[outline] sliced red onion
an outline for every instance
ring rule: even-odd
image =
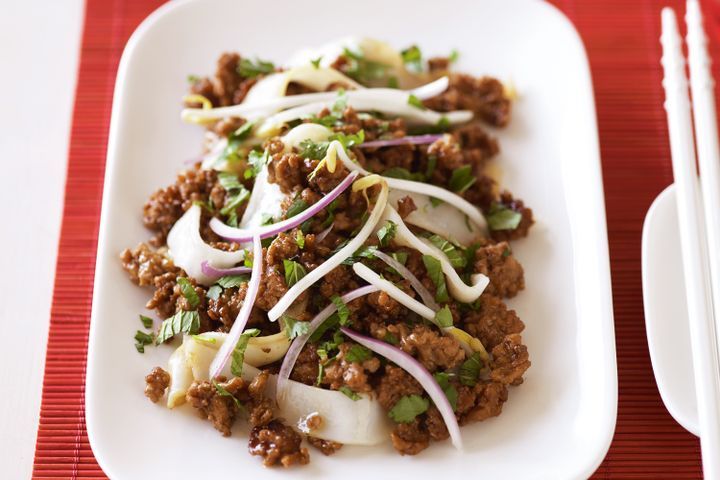
[[[217,218],[213,218],[210,222],[211,229],[217,234],[225,239],[239,243],[248,242],[256,235],[263,239],[272,237],[280,233],[296,227],[312,217],[324,209],[350,186],[358,176],[360,172],[350,172],[336,187],[317,202],[302,212],[286,220],[267,226],[251,229],[242,229],[231,227],[225,224]]]
[[[415,145],[430,144],[442,138],[444,134],[425,134],[427,135],[408,136],[384,140],[377,140],[363,143],[359,145],[359,148],[376,148],[403,145]]]
[[[276,398],[285,394],[288,380],[299,355],[302,349],[305,345],[310,337],[324,321],[332,315],[338,309],[334,302],[331,303],[316,315],[311,321],[308,330],[308,332],[295,338],[284,357],[278,376],[276,390]],[[372,285],[367,285],[347,293],[340,298],[344,303],[348,303],[353,300],[380,290]]]
[[[421,298],[427,307],[436,312],[441,309],[435,301],[433,296],[429,291],[413,273],[402,264],[390,256],[381,251],[377,250],[372,254],[397,271],[402,276],[409,281],[411,285]]]
[[[463,449],[462,440],[459,426],[453,409],[444,392],[433,376],[423,365],[410,355],[387,343],[358,333],[345,327],[341,327],[342,333],[369,349],[386,358],[405,370],[418,381],[430,397],[445,421],[453,445],[459,450]]]
[[[251,273],[252,269],[248,267],[242,266],[233,267],[229,268],[217,268],[213,266],[207,261],[203,261],[201,264],[201,269],[202,273],[211,278],[216,279],[220,278],[224,276],[233,275],[240,275],[244,274]]]
[[[316,236],[316,242],[319,243],[323,241],[332,230],[334,226],[334,221],[330,226]]]
[[[239,339],[243,332],[250,317],[251,311],[257,296],[263,271],[263,267],[262,246],[260,237],[256,235],[252,238],[253,246],[253,264],[251,276],[248,286],[246,295],[238,315],[226,339],[213,360],[210,366],[210,379],[215,378],[223,369],[233,352]]]

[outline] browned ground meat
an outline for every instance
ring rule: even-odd
[[[448,70],[451,63],[449,57],[432,57],[427,60],[428,70],[432,73],[443,72]]]
[[[450,78],[450,84],[448,89],[440,95],[424,101],[425,106],[438,111],[471,110],[479,117],[494,126],[504,126],[509,122],[511,106],[510,99],[505,96],[503,85],[498,80],[488,77],[477,78],[465,74],[451,73]]]
[[[509,310],[501,299],[492,295],[484,293],[480,298],[478,310],[469,312],[461,318],[463,328],[472,335],[480,339],[483,344],[488,351],[503,341],[506,335],[514,333],[520,333],[524,328],[524,324],[517,315],[514,310]]]
[[[343,444],[338,442],[331,441],[309,436],[305,436],[309,444],[322,452],[326,456],[332,455],[342,448]]]
[[[351,362],[346,359],[348,352],[356,344],[348,342],[344,342],[339,347],[339,352],[337,356],[324,370],[324,374],[320,384],[327,385],[332,389],[337,390],[345,386],[358,393],[369,392],[373,390],[369,382],[370,375],[378,370],[380,366],[380,362],[378,358],[374,356],[362,362]]]
[[[479,383],[473,387],[461,386],[458,389],[458,402],[457,413],[461,425],[484,420],[488,418],[500,415],[502,411],[502,405],[506,402],[508,397],[507,386],[504,384],[492,382],[494,383]]]
[[[314,344],[308,342],[299,355],[291,374],[291,378],[296,381],[309,385],[314,385],[316,384],[319,371],[319,358]]]
[[[499,203],[521,214],[522,218],[517,228],[513,230],[499,230],[491,231],[491,235],[495,241],[506,241],[519,239],[527,236],[530,228],[534,223],[533,214],[532,209],[525,206],[522,200],[514,198],[511,193],[505,191],[500,196]]]
[[[422,426],[420,419],[417,418],[410,423],[406,423],[396,424],[391,434],[391,438],[393,446],[401,455],[416,455],[429,446],[430,439],[430,435]]]
[[[285,281],[284,274],[277,266],[270,266],[263,270],[263,277],[259,287],[258,294],[255,304],[256,307],[264,311],[268,311],[274,307],[282,296],[286,293],[288,289]]]
[[[235,53],[224,53],[218,60],[215,75],[211,78],[202,78],[193,83],[191,89],[192,93],[203,95],[211,101],[214,106],[226,106],[241,103],[248,91],[256,82],[261,77],[245,78],[238,73],[238,68],[241,58],[239,54]],[[191,106],[200,106],[196,104]]]
[[[212,130],[219,135],[224,137],[228,137],[232,133],[239,129],[239,128],[246,123],[245,119],[238,117],[229,117],[220,120],[212,126]]]
[[[492,363],[493,369],[490,376],[493,381],[499,382],[505,384],[518,385],[523,382],[522,374],[530,367],[529,354],[526,346],[522,344],[521,336],[518,334],[512,334],[505,337],[503,341],[492,349]]]
[[[175,312],[176,303],[181,294],[177,288],[176,278],[178,274],[170,272],[156,277],[153,282],[155,289],[152,298],[146,303],[146,308],[151,309],[155,309],[159,317],[163,319],[172,316]]]
[[[275,420],[264,426],[256,426],[251,430],[248,445],[249,452],[253,455],[258,455],[263,457],[263,464],[268,467],[280,464],[284,467],[289,467],[296,464],[303,465],[309,463],[309,454],[306,448],[301,447],[302,437],[291,428],[277,420]]]
[[[229,330],[236,318],[242,305],[247,289],[246,284],[239,288],[230,288],[224,289],[217,299],[208,299],[208,304],[207,313],[210,318],[223,324],[225,330]]]
[[[155,278],[166,273],[173,273],[177,275],[180,271],[167,256],[144,243],[140,243],[134,250],[125,249],[120,256],[123,267],[129,275],[131,280],[139,286],[152,286]]]
[[[417,324],[411,328],[405,324],[401,323],[396,325],[391,325],[386,328],[400,340],[400,349],[415,357],[431,372],[438,370],[449,370],[458,367],[465,359],[465,352],[457,339],[442,334],[425,325]]]
[[[150,242],[157,246],[163,244],[168,233],[174,224],[195,201],[202,202],[209,202],[211,192],[217,183],[217,173],[213,170],[199,170],[199,164],[194,169],[186,170],[178,175],[175,183],[165,188],[160,189],[151,195],[143,210],[143,221],[145,226],[156,233],[155,238]],[[223,205],[213,203],[213,207],[218,208]],[[210,240],[216,240],[216,236]]]
[[[522,266],[512,254],[511,248],[507,242],[501,242],[496,244],[490,245],[480,248],[476,251],[474,269],[475,272],[482,273],[488,276],[491,281],[485,291],[490,294],[501,297],[513,297],[521,290],[525,288],[524,277],[524,272]]]
[[[384,374],[380,379],[379,383],[376,389],[377,398],[381,406],[386,410],[390,410],[397,402],[401,397],[409,395],[422,395],[423,389],[415,379],[401,368],[388,364],[385,368]]]
[[[145,378],[146,385],[144,393],[146,397],[150,399],[152,402],[157,403],[164,395],[170,383],[171,378],[168,372],[167,372],[160,367],[155,367]]]
[[[410,196],[405,196],[397,201],[397,210],[400,216],[404,219],[414,211],[418,208],[417,207],[414,202]]]

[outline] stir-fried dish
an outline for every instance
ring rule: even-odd
[[[305,464],[310,460],[306,443],[328,456],[346,444],[372,446],[389,440],[401,455],[416,455],[433,443],[448,439],[462,449],[461,426],[499,415],[512,387],[520,385],[531,362],[520,335],[525,325],[503,301],[525,289],[523,268],[513,254],[511,242],[526,236],[533,223],[532,211],[520,200],[499,187],[488,166],[500,148],[486,127],[501,128],[509,123],[514,91],[496,79],[452,72],[457,53],[425,60],[417,46],[399,52],[376,40],[345,39],[318,49],[300,52],[283,66],[233,53],[222,54],[213,77],[192,77],[181,118],[205,130],[202,156],[186,163],[174,183],[153,193],[143,208],[143,221],[153,238],[121,253],[122,264],[133,282],[153,295],[145,306],[156,313],[141,316],[134,344],[141,354],[148,348],[168,348],[169,360],[146,375],[145,396],[172,409],[187,403],[224,435],[249,429],[249,453],[262,456],[265,466]]]

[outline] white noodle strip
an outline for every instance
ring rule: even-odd
[[[380,181],[381,189],[371,214],[357,236],[331,257],[309,273],[290,288],[286,293],[268,313],[268,317],[271,321],[275,321],[284,313],[300,294],[339,265],[361,247],[373,231],[383,214],[387,205],[388,191],[388,187],[386,181]]]
[[[413,298],[389,281],[380,277],[380,276],[368,267],[360,262],[356,262],[353,266],[353,270],[359,277],[383,291],[407,308],[424,318],[430,321],[434,321],[435,317],[435,312],[430,308]]]
[[[264,102],[253,102],[249,104],[242,103],[237,105],[209,109],[187,108],[181,112],[182,121],[193,122],[200,120],[218,119],[230,117],[241,117],[248,118],[268,110],[281,110],[300,106],[312,103],[324,102],[317,112],[325,106],[331,106],[338,96],[338,92],[319,92],[287,96],[270,99]],[[435,81],[412,90],[406,91],[394,89],[383,88],[363,89],[347,92],[348,100],[353,100],[356,93],[375,92],[379,91],[387,98],[387,91],[395,98],[407,103],[408,95],[412,94],[420,100],[424,100],[435,96],[447,89],[448,83],[447,77],[443,77]]]

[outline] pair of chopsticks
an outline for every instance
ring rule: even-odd
[[[664,79],[668,123],[687,298],[704,474],[707,479],[720,479],[720,359],[717,321],[720,322],[720,155],[715,104],[714,83],[709,67],[710,63],[698,0],[688,0],[686,14],[688,55],[692,98],[692,118],[682,44],[674,11],[670,7],[662,10],[662,36]],[[697,161],[699,165],[701,188],[699,184],[694,141],[697,145]],[[696,130],[693,135],[693,119]]]

